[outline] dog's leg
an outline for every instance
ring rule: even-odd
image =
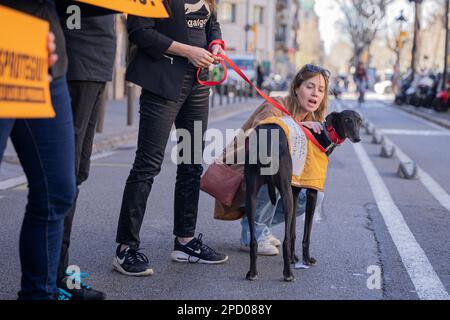
[[[248,220],[250,231],[250,269],[246,276],[246,280],[257,280],[257,270],[256,266],[257,254],[257,247],[258,245],[256,240],[254,220],[255,220],[256,201],[258,189],[257,187],[258,181],[258,177],[255,171],[255,166],[246,164],[245,167],[246,189],[246,212]]]
[[[293,213],[291,221],[291,263],[294,264],[300,261],[296,253],[295,247],[296,241],[296,215],[298,207],[298,198],[301,191],[301,188],[292,187],[293,199]]]
[[[285,215],[285,236],[283,244],[283,253],[284,269],[283,273],[285,281],[295,281],[295,277],[293,276],[290,263],[291,263],[291,257],[292,253],[291,250],[292,242],[291,235],[292,237],[291,229],[291,225],[293,213],[293,200],[291,184],[290,180],[283,179],[280,184],[281,184],[279,191],[280,193]]]
[[[310,256],[309,250],[310,242],[310,237],[312,228],[314,213],[316,205],[317,197],[317,190],[307,189],[307,195],[306,208],[305,217],[304,234],[302,243],[303,249],[303,265],[316,265],[316,260]]]

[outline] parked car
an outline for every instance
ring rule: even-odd
[[[236,66],[240,68],[247,77],[252,82],[256,81],[256,69],[257,65],[256,58],[252,55],[237,55],[231,54],[227,56]],[[228,72],[228,77],[224,84],[231,83],[241,83],[245,81],[227,64]]]
[[[274,91],[287,91],[288,89],[288,85],[287,80],[282,77],[281,75],[272,73],[267,77],[263,83],[262,88],[267,94],[269,94]]]

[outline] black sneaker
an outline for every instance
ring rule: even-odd
[[[121,251],[120,250],[121,245],[118,245],[116,252],[116,255],[113,261],[113,265],[114,269],[123,274],[131,276],[148,276],[153,274],[153,270],[149,266],[149,261],[147,257],[142,253],[138,251],[142,249],[136,249],[129,247]]]
[[[100,291],[94,289],[82,281],[89,276],[85,273],[81,273],[75,280],[79,283],[78,288],[69,289],[68,283],[73,282],[74,280],[71,275],[69,275],[61,280],[58,285],[58,294],[59,292],[58,300],[106,300],[106,294]]]
[[[212,264],[217,264],[222,263],[228,260],[228,256],[217,252],[202,242],[202,234],[199,234],[198,238],[195,238],[185,245],[180,244],[177,238],[175,238],[174,243],[174,250],[171,255],[172,260],[179,262],[199,263]]]

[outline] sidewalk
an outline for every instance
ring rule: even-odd
[[[139,102],[137,98],[134,104],[132,127],[127,125],[127,99],[122,100],[111,100],[107,102],[104,123],[102,132],[95,135],[93,149],[93,155],[113,150],[123,145],[130,143],[136,143],[138,134],[139,116]],[[15,182],[10,180],[23,176],[23,172],[13,146],[9,139],[0,168],[0,190],[9,188],[9,184],[16,185],[25,182],[24,177],[20,178]],[[235,103],[225,104],[225,99],[223,99],[224,103],[221,107],[218,104],[218,99],[216,96],[215,107],[210,107],[209,122],[235,113],[239,113],[248,110],[254,109],[263,101],[259,98],[253,98],[243,99]],[[5,183],[8,179],[11,182]]]

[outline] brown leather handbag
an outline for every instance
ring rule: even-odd
[[[215,162],[210,165],[201,179],[200,185],[200,189],[205,192],[209,194],[215,198],[220,202],[227,206],[231,206],[237,192],[238,191],[243,179],[243,175],[240,173],[232,169],[228,165],[219,162]]]

